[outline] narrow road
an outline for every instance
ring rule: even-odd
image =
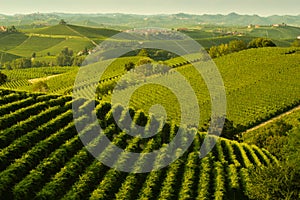
[[[300,105],[298,106],[297,106],[290,110],[283,113],[272,118],[267,121],[260,124],[252,128],[245,131],[244,133],[250,132],[255,130],[261,127],[273,122],[277,120],[298,110],[300,110]]]
[[[31,84],[41,81],[45,81],[50,79],[54,77],[62,75],[63,74],[54,74],[56,75],[52,75],[45,77],[30,79],[27,81],[31,83],[33,83]]]

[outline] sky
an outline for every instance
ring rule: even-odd
[[[0,0],[0,14],[24,14],[40,12],[41,13],[59,12],[70,13],[121,13],[144,14],[167,14],[176,13],[205,14],[227,14],[233,12],[240,14],[257,14],[262,16],[277,15],[300,15],[300,9],[299,0],[47,0]]]

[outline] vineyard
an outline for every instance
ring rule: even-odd
[[[38,81],[38,79],[44,80],[42,79],[51,76],[61,74],[67,74],[73,71],[74,71],[76,75],[77,70],[76,72],[77,67],[43,67],[39,68],[18,69],[12,70],[2,70],[0,71],[7,75],[8,79],[6,83],[0,86],[4,88],[5,88],[21,90],[32,91],[32,80]]]
[[[1,70],[4,74],[8,76],[8,81],[0,87],[4,88],[11,89],[23,90],[31,92],[32,88],[31,79],[42,79],[54,75],[60,75],[55,77],[52,77],[45,81],[49,87],[49,93],[62,94],[71,94],[74,84],[79,68],[77,67],[42,67],[38,68],[19,69],[9,70]],[[101,77],[100,81],[113,79],[111,78],[115,77],[119,77],[126,72],[125,68],[125,64],[130,62],[137,63],[141,59],[145,57],[136,56],[134,57],[122,57],[114,60],[104,72],[102,77]],[[87,80],[82,81],[78,86],[83,87],[90,87],[91,82],[96,85],[99,81],[99,77],[92,76]],[[96,64],[103,68],[113,60],[105,60],[97,63]]]
[[[227,114],[228,118],[236,123],[248,127],[252,127],[299,104],[300,95],[298,78],[299,74],[299,60],[300,58],[299,49],[293,48],[264,48],[262,49],[252,49],[232,54],[218,58],[214,60],[222,76],[225,85],[227,98]],[[32,91],[32,85],[26,80],[41,77],[45,77],[55,74],[62,74],[45,81],[49,87],[48,92],[58,94],[71,94],[73,90],[74,82],[78,72],[78,68],[59,67],[55,68],[49,68],[13,70],[3,70],[2,72],[8,76],[9,81],[0,87],[2,88],[17,89]],[[174,70],[180,73],[188,80],[198,99],[201,116],[201,124],[210,117],[210,99],[207,87],[202,78],[193,67],[190,63],[201,64],[201,58],[198,58],[194,55],[187,55],[188,61],[180,57],[166,61],[165,63],[174,68],[167,73],[158,76],[150,77],[151,81],[162,83],[172,80],[178,88],[182,87],[182,95],[185,95],[185,89],[180,80],[177,81],[174,75]],[[177,98],[165,88],[155,85],[146,85],[134,92],[130,102],[132,107],[136,109],[143,109],[146,113],[151,106],[155,103],[164,105],[169,117],[178,123],[182,114],[189,118],[188,113],[180,113],[180,109]],[[78,80],[75,89],[84,97],[94,97],[94,90],[95,86],[104,87],[115,84],[126,72],[124,67],[126,63],[132,62],[137,63],[142,57],[125,57],[116,59],[106,70],[102,76],[100,82],[96,72],[86,80]],[[123,98],[131,88],[115,91],[114,95]],[[103,69],[112,60],[105,60],[94,64]],[[104,99],[110,100],[110,95],[102,97]],[[194,105],[189,105],[188,100],[186,103],[192,110]]]
[[[287,48],[264,48],[262,49],[252,49],[232,54],[218,58],[214,60],[222,76],[226,90],[227,102],[227,114],[228,118],[239,124],[250,127],[262,122],[299,104],[300,95],[299,74],[299,63],[300,55],[299,50],[292,54],[287,53],[293,49]],[[153,85],[151,86],[144,86],[135,91],[131,100],[131,106],[137,109],[143,108],[147,112],[150,106],[149,102],[160,103],[167,106],[165,109],[169,111],[168,115],[179,123],[181,115],[189,113],[181,113],[176,99],[173,94],[167,95],[171,92],[161,86]],[[174,66],[180,66],[174,69],[181,73],[189,82],[197,96],[201,113],[201,120],[207,120],[210,115],[210,98],[208,90],[202,78],[191,64],[185,63],[181,67],[182,59],[173,59],[169,62]],[[162,83],[171,80],[178,88],[182,87],[182,95],[185,95],[185,89],[180,81],[176,81],[174,74],[171,72],[158,77],[151,78],[151,82],[155,82]],[[130,89],[126,90],[116,91],[115,95],[119,98],[125,97]],[[183,103],[189,104],[189,101]],[[174,64],[177,60],[178,64]]]
[[[25,29],[17,33],[10,33],[0,34],[0,63],[5,63],[6,61],[10,61],[19,57],[30,57],[34,51],[38,57],[41,58],[45,57],[47,54],[56,55],[61,52],[64,47],[68,47],[76,52],[82,51],[85,48],[94,48],[95,44],[94,40],[97,42],[103,41],[105,39],[120,32],[115,30],[102,28],[98,28],[84,27],[72,25],[57,25],[49,27],[32,29]]]
[[[85,126],[79,136],[74,125],[72,110],[72,103],[78,105],[82,110],[91,106],[91,102],[81,99],[73,100],[68,96],[33,94],[4,90],[0,90],[0,141],[1,146],[0,157],[0,196],[4,199],[175,199],[247,199],[247,185],[249,181],[246,169],[253,166],[273,165],[277,163],[275,157],[263,149],[254,146],[223,139],[219,139],[214,149],[204,159],[199,159],[199,150],[206,133],[196,133],[194,141],[187,151],[177,160],[167,167],[160,170],[141,174],[128,173],[117,171],[104,165],[95,159],[82,144],[80,137],[95,129],[96,125],[100,124],[106,136],[116,145],[127,151],[146,153],[162,147],[165,143],[169,143],[175,135],[178,128],[174,123],[168,123],[164,125],[160,132],[151,138],[145,139],[129,136],[125,130],[120,130],[112,117],[114,112],[125,113],[124,109],[120,107],[112,107],[109,103],[97,102],[94,111],[98,117],[98,122],[90,124],[85,123],[88,113],[79,117],[79,122]],[[150,122],[149,118],[140,112],[131,112],[134,124],[144,122],[145,129]],[[89,139],[88,148],[96,148],[101,139],[101,135]],[[112,152],[109,145],[100,153],[99,157],[109,158]],[[141,155],[134,165],[138,168],[142,166],[144,157]],[[116,162],[121,165],[126,159],[126,154],[121,154]],[[154,165],[160,161],[163,157],[157,157]],[[119,123],[127,120],[120,116]],[[186,129],[187,134],[193,130]]]

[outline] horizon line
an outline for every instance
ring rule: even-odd
[[[71,11],[63,12],[54,12],[56,11],[50,12],[42,12],[36,11],[38,12],[19,13],[12,13],[10,14],[0,13],[0,15],[10,16],[23,15],[42,14],[69,14],[94,15],[100,15],[119,14],[128,15],[147,16],[151,16],[166,15],[164,16],[171,15],[183,14],[190,15],[202,16],[205,15],[222,15],[226,16],[227,15],[234,14],[242,16],[256,16],[263,17],[282,16],[300,16],[300,14],[282,14],[262,15],[255,13],[250,14],[248,13],[240,13],[236,12],[220,13],[203,13],[199,14],[190,12],[164,13],[149,13],[145,14],[137,13],[115,12],[69,12]]]

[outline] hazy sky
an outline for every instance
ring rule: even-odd
[[[80,13],[124,13],[147,14],[179,13],[180,12],[198,14],[202,14],[206,13],[210,14],[214,14],[218,13],[225,14],[232,12],[236,12],[240,14],[258,14],[264,16],[276,14],[281,15],[285,14],[296,15],[300,15],[300,7],[299,0],[47,0],[0,0],[0,13],[5,14],[25,13],[42,12],[57,12]]]

